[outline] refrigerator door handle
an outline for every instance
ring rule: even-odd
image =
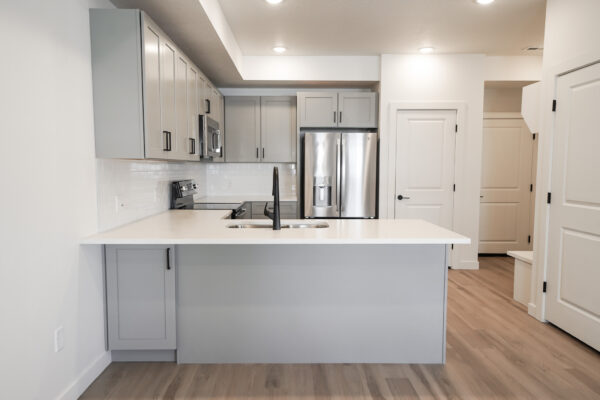
[[[341,140],[339,137],[336,141],[336,211],[341,214]]]
[[[338,171],[337,184],[338,208],[340,213],[340,217],[342,216],[343,208],[343,204],[342,193],[343,187],[344,173],[345,161],[343,155],[343,148],[344,144],[343,137],[338,138],[338,161],[337,165]]]

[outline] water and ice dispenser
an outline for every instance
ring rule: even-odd
[[[315,176],[313,180],[313,206],[318,207],[332,207],[332,176]]]

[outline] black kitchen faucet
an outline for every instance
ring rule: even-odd
[[[274,167],[273,172],[273,185],[272,194],[274,197],[274,206],[272,212],[268,208],[268,203],[265,204],[264,215],[273,220],[273,230],[281,230],[280,211],[279,186],[278,167]]]

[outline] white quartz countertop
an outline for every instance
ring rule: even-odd
[[[242,229],[228,228],[231,224],[256,223],[271,224],[270,220],[236,220],[226,219],[231,211],[217,210],[171,210],[111,230],[93,235],[82,240],[82,244],[470,244],[470,239],[459,234],[422,220],[413,219],[399,220],[383,219],[375,220],[341,219],[319,220],[282,220],[282,223],[289,222],[307,223],[312,224],[325,222],[329,224],[328,228],[283,229],[279,231],[251,228]]]
[[[196,199],[195,198],[195,202],[200,203],[240,203],[248,201],[254,201],[258,202],[265,201],[273,201],[273,196],[269,194],[261,195],[254,195],[238,195],[216,196],[203,196]],[[280,201],[297,201],[296,196],[292,195],[280,195]]]

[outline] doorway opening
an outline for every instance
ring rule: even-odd
[[[480,205],[480,226],[478,251],[480,255],[506,255],[508,251],[531,251],[533,242],[533,225],[535,210],[535,198],[538,132],[533,132],[538,128],[528,126],[521,113],[523,87],[534,83],[527,81],[486,81],[484,92],[484,108]]]

